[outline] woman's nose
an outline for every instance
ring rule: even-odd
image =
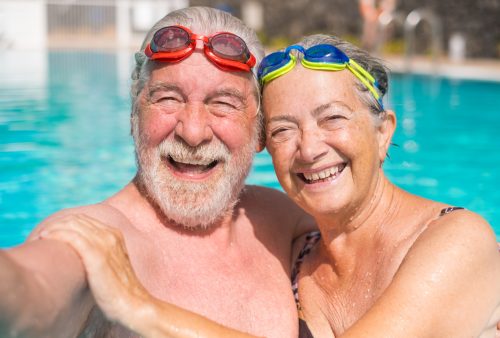
[[[315,162],[323,157],[328,151],[329,147],[324,141],[323,137],[319,131],[309,130],[303,130],[301,134],[300,142],[299,147],[299,159],[304,162],[309,163]]]

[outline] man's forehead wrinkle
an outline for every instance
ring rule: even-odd
[[[234,87],[224,87],[222,88],[218,88],[208,95],[209,97],[228,96],[233,97],[245,103],[247,102],[247,99],[246,94]]]
[[[149,86],[147,91],[146,92],[146,96],[149,101],[153,96],[154,95],[159,92],[175,92],[185,98],[186,96],[184,92],[181,87],[174,83],[162,82],[163,81],[159,81],[155,82]]]
[[[247,99],[245,93],[237,88],[229,86],[225,86],[220,88],[216,88],[209,92],[208,96],[212,97],[221,96],[231,96],[236,98],[242,101],[246,101]],[[149,86],[149,93],[154,93],[158,91],[172,91],[183,92],[180,86],[174,83],[171,83],[158,81],[154,83]]]
[[[149,91],[150,93],[161,90],[171,90],[180,91],[180,87],[177,84],[158,81],[156,82],[155,82],[150,86],[149,87]]]

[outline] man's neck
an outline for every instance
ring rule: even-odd
[[[143,188],[134,180],[125,187],[118,195],[125,196],[127,198],[112,198],[108,201],[112,204],[118,203],[122,205],[117,207],[127,214],[135,228],[142,233],[157,233],[174,232],[178,235],[196,238],[197,237],[206,239],[210,238],[214,240],[222,246],[232,245],[237,240],[234,232],[234,224],[238,219],[238,213],[244,213],[244,210],[237,205],[218,219],[216,223],[206,227],[187,228],[170,220],[163,213],[147,195]],[[134,215],[137,215],[141,221],[133,221]]]

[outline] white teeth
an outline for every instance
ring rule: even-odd
[[[303,173],[304,176],[306,180],[311,181],[316,181],[316,180],[328,178],[337,174],[339,170],[339,166],[335,166],[316,173]]]
[[[195,165],[199,165],[204,166],[208,165],[213,162],[213,160],[207,159],[200,159],[180,158],[176,158],[176,157],[171,155],[171,158],[176,162],[184,164]]]

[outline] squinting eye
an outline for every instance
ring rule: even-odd
[[[162,97],[158,99],[157,102],[164,102],[173,101],[177,101],[177,99],[173,97]]]
[[[344,118],[343,116],[339,115],[330,115],[332,116],[328,116],[324,119],[328,121],[340,119]]]
[[[244,110],[241,106],[236,103],[235,103],[230,100],[214,100],[209,103],[209,108],[212,114],[216,116],[222,117],[226,116],[235,115],[244,111]]]
[[[333,127],[334,126],[338,126],[342,121],[346,120],[346,117],[341,115],[328,115],[330,116],[326,116],[321,120],[320,121],[320,125]]]
[[[279,128],[270,132],[272,138],[273,137],[274,137],[284,133],[289,129],[283,128]]]
[[[151,101],[154,103],[161,104],[169,104],[173,103],[180,102],[180,98],[175,96],[169,95],[159,95],[157,96],[153,96]]]
[[[215,101],[213,104],[216,106],[218,106],[226,108],[236,109],[236,108],[233,104],[223,101]]]
[[[295,134],[296,129],[285,127],[281,127],[272,130],[269,132],[270,136],[270,140],[274,142],[283,142],[287,141],[292,138]]]

